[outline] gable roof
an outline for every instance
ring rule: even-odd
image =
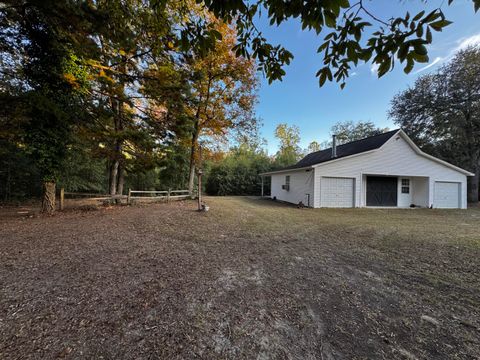
[[[449,163],[443,160],[437,158],[424,152],[413,142],[403,130],[399,129],[396,129],[391,131],[358,140],[337,146],[337,156],[332,158],[332,148],[327,149],[311,153],[307,155],[294,165],[280,169],[264,173],[258,175],[267,175],[284,172],[289,170],[293,171],[306,169],[310,169],[316,165],[330,161],[332,161],[362,153],[378,150],[394,136],[398,134],[400,136],[406,141],[417,154],[430,160],[438,163],[464,174],[468,176],[474,176],[474,174],[466,170]]]
[[[372,136],[340,145],[337,146],[337,156],[332,158],[332,148],[330,148],[308,154],[294,165],[269,172],[269,173],[282,172],[287,170],[291,170],[309,168],[314,165],[361,153],[377,149],[387,142],[393,136],[401,130],[397,129],[388,132]]]
[[[384,144],[400,130],[396,129],[388,132],[372,136],[340,145],[338,145],[336,150],[337,156],[332,158],[332,148],[327,149],[308,154],[296,164],[293,166],[298,167],[303,167],[310,166],[348,156],[353,155],[380,148]]]

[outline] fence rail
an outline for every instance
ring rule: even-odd
[[[189,190],[167,190],[157,191],[155,190],[151,191],[133,190],[129,189],[128,195],[115,195],[92,193],[87,193],[65,192],[63,188],[60,191],[60,209],[63,210],[65,202],[65,196],[85,198],[87,200],[99,201],[104,200],[126,200],[127,204],[131,204],[133,200],[165,200],[169,202],[174,199],[177,200],[190,198],[190,194]]]
[[[171,199],[175,199],[186,198],[190,197],[190,193],[189,190],[179,190],[157,191],[149,191],[131,190],[129,189],[127,200],[128,203],[131,203],[131,200],[140,199],[166,199],[168,203]],[[135,194],[146,194],[143,196],[135,196]],[[147,196],[151,194],[154,196]]]
[[[108,194],[92,193],[87,193],[69,192],[64,192],[64,195],[77,196],[97,197],[107,197],[112,196]]]

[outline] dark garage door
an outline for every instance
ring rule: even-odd
[[[383,177],[367,176],[367,206],[397,206],[397,177]]]

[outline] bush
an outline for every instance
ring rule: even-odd
[[[243,147],[232,150],[221,162],[213,165],[209,172],[206,183],[206,192],[211,195],[261,195],[261,179],[258,174],[267,171],[271,169],[271,161],[267,154],[262,151],[257,151]]]

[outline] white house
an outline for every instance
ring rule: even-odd
[[[312,153],[308,155],[293,166],[279,170],[261,174],[262,180],[266,176],[271,176],[271,197],[279,200],[297,204],[301,202],[307,206],[318,208],[323,207],[393,207],[406,208],[411,206],[441,208],[467,208],[467,176],[475,175],[444,161],[422,152],[402,130],[394,130],[378,135],[337,146],[334,139],[332,148]]]

